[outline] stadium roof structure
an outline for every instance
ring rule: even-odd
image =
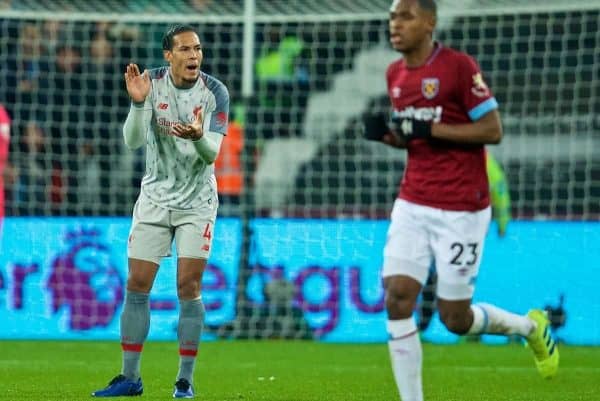
[[[7,16],[14,12],[44,12],[71,13],[75,16],[81,13],[101,13],[109,15],[137,14],[148,15],[188,15],[192,13],[215,17],[226,15],[241,17],[244,13],[244,0],[132,0],[128,1],[118,0],[92,1],[80,0],[5,0],[0,3],[0,14]],[[390,4],[389,0],[254,0],[256,16],[285,16],[315,14],[313,15],[333,16],[341,14],[362,14],[363,18],[386,18]],[[600,9],[600,0],[546,0],[543,7],[534,2],[524,2],[520,0],[437,0],[441,15],[448,16],[455,14],[465,15],[465,11],[473,15],[514,13],[517,8],[521,12],[542,12],[546,9],[570,11]]]

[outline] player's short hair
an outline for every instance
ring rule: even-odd
[[[198,35],[196,31],[192,26],[183,24],[178,24],[172,26],[167,30],[163,36],[162,41],[162,46],[163,50],[168,50],[168,51],[172,50],[173,46],[173,40],[174,36],[184,32],[192,32]]]
[[[417,0],[417,2],[420,8],[426,11],[431,13],[433,16],[437,18],[437,6],[435,1],[433,0]]]

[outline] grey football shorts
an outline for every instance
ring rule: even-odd
[[[162,258],[171,255],[172,242],[175,238],[177,257],[208,259],[211,251],[217,209],[195,209],[183,211],[170,210],[156,205],[141,195],[134,206],[132,224],[128,241],[128,258],[150,261],[159,264]]]

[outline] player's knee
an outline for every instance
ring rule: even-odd
[[[457,311],[440,311],[440,317],[442,321],[448,330],[455,334],[462,335],[466,334],[469,330],[471,323],[468,314],[463,312]]]
[[[193,299],[197,298],[200,294],[200,282],[195,280],[179,280],[177,286],[177,293],[179,299]]]
[[[397,291],[391,288],[387,288],[385,292],[385,300],[386,308],[388,315],[391,320],[403,319],[407,318],[411,316],[414,308],[414,299],[408,294],[403,292]]]
[[[127,290],[135,292],[147,293],[150,291],[152,284],[152,280],[141,276],[130,275],[127,280]]]

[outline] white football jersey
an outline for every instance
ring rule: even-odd
[[[144,105],[145,109],[152,109],[152,118],[146,137],[146,171],[142,181],[141,190],[144,195],[157,205],[173,210],[202,209],[214,209],[218,204],[216,179],[214,175],[214,164],[208,164],[200,157],[191,141],[172,135],[171,130],[176,123],[190,123],[194,121],[196,113],[200,111],[203,116],[203,131],[224,134],[227,130],[229,107],[229,95],[226,86],[215,78],[202,72],[196,84],[191,89],[180,89],[175,87],[169,73],[169,67],[163,67],[149,71],[151,80],[151,90]]]

